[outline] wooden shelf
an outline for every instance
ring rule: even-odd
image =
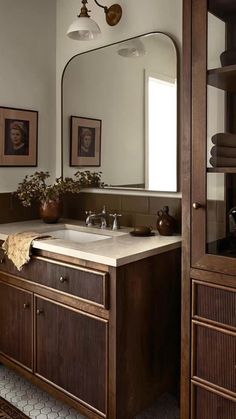
[[[225,21],[226,22],[231,21],[236,19],[236,4],[235,0],[209,0],[208,10],[217,17]]]
[[[208,84],[214,87],[225,90],[225,91],[236,92],[236,65],[230,65],[232,66],[227,66],[210,70],[209,69],[207,73],[208,77]]]
[[[207,168],[207,172],[210,173],[235,173],[236,175],[236,167],[210,167],[212,168]]]

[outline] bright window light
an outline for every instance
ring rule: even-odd
[[[154,75],[146,75],[146,85],[147,89],[146,104],[146,149],[147,153],[146,176],[145,184],[149,190],[168,191],[175,192],[177,188],[177,122],[176,111],[177,107],[176,98],[176,80],[163,75]]]

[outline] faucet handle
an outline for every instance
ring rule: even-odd
[[[121,217],[123,215],[121,214],[114,213],[112,214],[113,213],[109,214],[109,216],[114,218],[114,219],[118,217]]]
[[[118,220],[118,218],[122,216],[122,214],[119,214],[115,213],[113,214],[109,214],[109,216],[113,217],[112,231],[113,230],[118,230],[120,227]]]

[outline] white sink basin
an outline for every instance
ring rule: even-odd
[[[47,231],[47,235],[48,234],[54,238],[56,238],[67,241],[72,241],[78,243],[83,243],[94,242],[94,241],[110,239],[112,237],[104,235],[94,233],[84,232],[80,231],[71,229],[61,229],[57,230]]]

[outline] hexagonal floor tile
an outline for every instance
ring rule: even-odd
[[[4,366],[0,364],[0,395],[26,414],[29,418],[36,419],[87,419],[81,415],[73,408],[58,400],[52,398],[52,397],[42,390],[33,385],[25,379],[14,372],[8,369]],[[166,395],[168,396],[163,395],[155,405],[136,417],[136,419],[179,419],[179,410],[177,402],[172,396]]]

